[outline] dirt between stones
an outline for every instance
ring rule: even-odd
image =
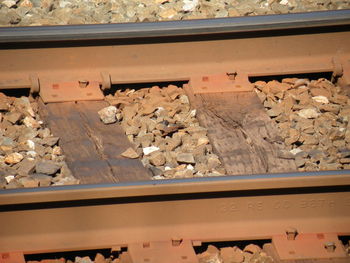
[[[106,124],[113,123],[118,121],[124,129],[129,140],[134,144],[134,148],[125,149],[121,156],[128,158],[136,158],[140,157],[143,165],[151,170],[153,175],[153,179],[177,178],[211,176],[225,175],[225,170],[218,156],[214,154],[207,135],[207,129],[200,126],[196,118],[196,109],[191,109],[189,101],[182,88],[179,88],[173,85],[161,89],[157,86],[135,90],[117,91],[114,96],[108,95],[105,99],[112,105],[103,109],[98,112],[102,121]]]
[[[350,99],[340,87],[325,79],[312,80],[292,78],[285,78],[282,82],[274,81],[265,82],[260,80],[255,83],[255,89],[268,114],[275,122],[280,130],[280,134],[283,138],[286,147],[286,151],[280,152],[281,158],[290,158],[295,159],[299,171],[337,170],[350,168]]]
[[[7,96],[0,92],[0,189],[7,189],[25,187],[32,187],[58,185],[77,184],[78,180],[74,178],[64,160],[65,159],[62,150],[58,144],[59,138],[52,135],[49,129],[45,127],[38,114],[38,106],[36,102],[26,97],[16,98]]]

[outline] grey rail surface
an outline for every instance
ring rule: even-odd
[[[115,39],[157,37],[177,36],[207,34],[213,34],[248,32],[271,30],[279,30],[305,28],[328,26],[342,26],[350,25],[350,10],[337,10],[333,11],[327,11],[303,13],[275,15],[240,17],[213,19],[204,19],[180,21],[172,21],[144,23],[103,24],[85,25],[49,26],[11,27],[0,27],[0,43],[52,41],[67,41],[90,40]]]

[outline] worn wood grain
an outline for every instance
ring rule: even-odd
[[[296,170],[294,160],[280,159],[277,152],[283,148],[281,138],[279,138],[277,128],[267,114],[258,98],[254,92],[249,92],[198,94],[194,94],[190,88],[186,85],[185,89],[190,99],[191,106],[197,110],[197,116],[201,125],[208,128],[208,136],[216,152],[222,160],[228,174],[232,175],[247,174],[288,172]]]
[[[151,177],[147,169],[145,169],[139,159],[128,159],[119,155],[132,145],[128,140],[122,128],[119,124],[104,125],[99,119],[97,112],[104,107],[108,106],[106,102],[102,101],[89,102],[78,102],[52,103],[45,105],[39,102],[40,108],[40,112],[42,116],[54,135],[60,137],[60,144],[67,158],[67,163],[73,173],[84,184],[99,183],[125,182],[145,180],[149,180]]]

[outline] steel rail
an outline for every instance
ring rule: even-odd
[[[94,185],[57,187],[42,189],[28,189],[5,191],[0,192],[0,220],[7,226],[0,228],[0,252],[21,251],[25,253],[79,249],[105,248],[142,242],[150,242],[170,240],[176,236],[184,240],[203,241],[253,239],[263,239],[282,234],[288,226],[293,226],[301,233],[334,233],[340,235],[350,234],[350,194],[350,171],[329,171],[331,172],[265,175],[235,177],[205,178],[198,180],[175,180],[99,186]]]
[[[0,222],[5,222],[6,227],[0,228],[0,253],[18,251],[27,253],[108,247],[170,240],[176,237],[184,240],[197,241],[231,240],[265,238],[284,233],[287,227],[293,226],[301,233],[332,233],[336,235],[350,234],[350,170],[309,173],[277,174],[156,181],[108,185],[85,185],[0,191]],[[341,32],[328,32],[324,34],[312,32],[300,38],[294,35],[271,36],[267,38],[256,36],[250,39],[228,38],[191,42],[170,41],[161,45],[154,39],[149,43],[134,44],[132,38],[129,45],[121,44],[117,41],[107,46],[95,46],[59,48],[5,49],[0,50],[0,57],[5,61],[11,61],[0,66],[0,87],[19,86],[30,86],[29,75],[38,74],[42,91],[57,81],[71,81],[81,77],[91,80],[100,80],[102,70],[108,71],[111,83],[128,83],[160,80],[189,79],[189,73],[200,75],[216,72],[246,72],[250,76],[292,73],[332,71],[339,67],[343,76],[349,76],[349,31]],[[349,24],[349,11],[343,11],[290,15],[222,19],[207,21],[190,21],[112,25],[99,25],[55,27],[0,28],[0,42],[25,42],[128,38],[238,32],[315,27],[343,26]],[[301,19],[297,22],[291,22],[296,17]],[[240,52],[232,52],[233,47]]]
[[[257,16],[211,19],[206,19],[179,21],[151,22],[143,23],[108,24],[86,25],[48,26],[18,27],[0,27],[0,43],[19,42],[65,41],[90,40],[115,39],[178,36],[191,35],[233,33],[272,30],[282,30],[306,28],[330,26],[350,25],[350,10],[337,10],[333,11],[329,11],[289,14]]]
[[[63,82],[74,82],[83,79],[106,86],[113,84],[158,82],[167,81],[187,81],[193,76],[204,76],[208,74],[240,72],[250,77],[255,76],[280,75],[321,72],[333,72],[337,76],[341,75],[344,83],[348,83],[350,47],[349,26],[337,32],[334,28],[325,26],[326,31],[320,32],[316,28],[303,33],[282,31],[280,34],[256,33],[246,36],[219,35],[215,40],[212,35],[194,39],[173,38],[166,41],[156,38],[139,40],[135,39],[106,41],[110,43],[102,43],[85,41],[77,42],[61,42],[51,42],[6,44],[0,44],[0,59],[12,63],[1,63],[0,68],[0,89],[17,88],[29,88],[38,91],[40,85],[40,95],[46,102],[70,99],[68,93],[61,93],[57,98],[52,96],[52,84]],[[71,91],[81,94],[81,90],[72,88]]]
[[[170,195],[221,192],[238,191],[274,190],[294,188],[292,189],[311,187],[327,187],[350,186],[350,170],[339,170],[337,171],[325,171],[313,172],[291,173],[267,174],[253,175],[212,177],[181,179],[157,180],[124,183],[106,184],[99,184],[77,185],[33,188],[22,188],[0,191],[0,211],[6,211],[7,207],[26,204],[58,202],[92,200],[114,198],[143,197],[157,195]]]

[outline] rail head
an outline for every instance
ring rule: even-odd
[[[148,22],[140,23],[106,24],[47,26],[17,27],[0,27],[0,43],[14,43],[65,41],[98,40],[161,37],[202,35],[211,34],[242,33],[247,32],[309,28],[329,26],[346,26],[350,25],[350,10],[335,10],[333,11],[323,11],[303,13],[272,15],[208,19],[203,19],[179,21]]]
[[[308,192],[310,193],[319,192],[350,191],[350,170],[343,170],[341,171],[334,171],[312,172],[256,175],[211,177],[190,179],[163,180],[99,185],[80,185],[34,188],[26,188],[0,191],[0,210],[8,206],[17,205],[29,205],[35,203],[78,202],[92,200],[122,200],[122,202],[144,201],[149,199],[152,201],[172,198],[179,199],[188,199],[207,198],[211,196],[249,196],[279,194],[295,194]]]
[[[350,171],[331,171],[318,173],[256,175],[248,176],[205,178],[199,180],[159,181],[135,184],[102,186],[78,186],[34,190],[10,191],[0,192],[0,221],[6,223],[6,227],[0,229],[0,252],[21,251],[27,253],[78,250],[126,246],[130,249],[133,244],[143,244],[143,242],[168,242],[179,236],[182,240],[206,242],[211,241],[224,241],[258,239],[268,239],[286,235],[287,227],[293,227],[301,234],[324,234],[331,233],[336,241],[338,235],[345,235],[349,234],[350,202]]]

